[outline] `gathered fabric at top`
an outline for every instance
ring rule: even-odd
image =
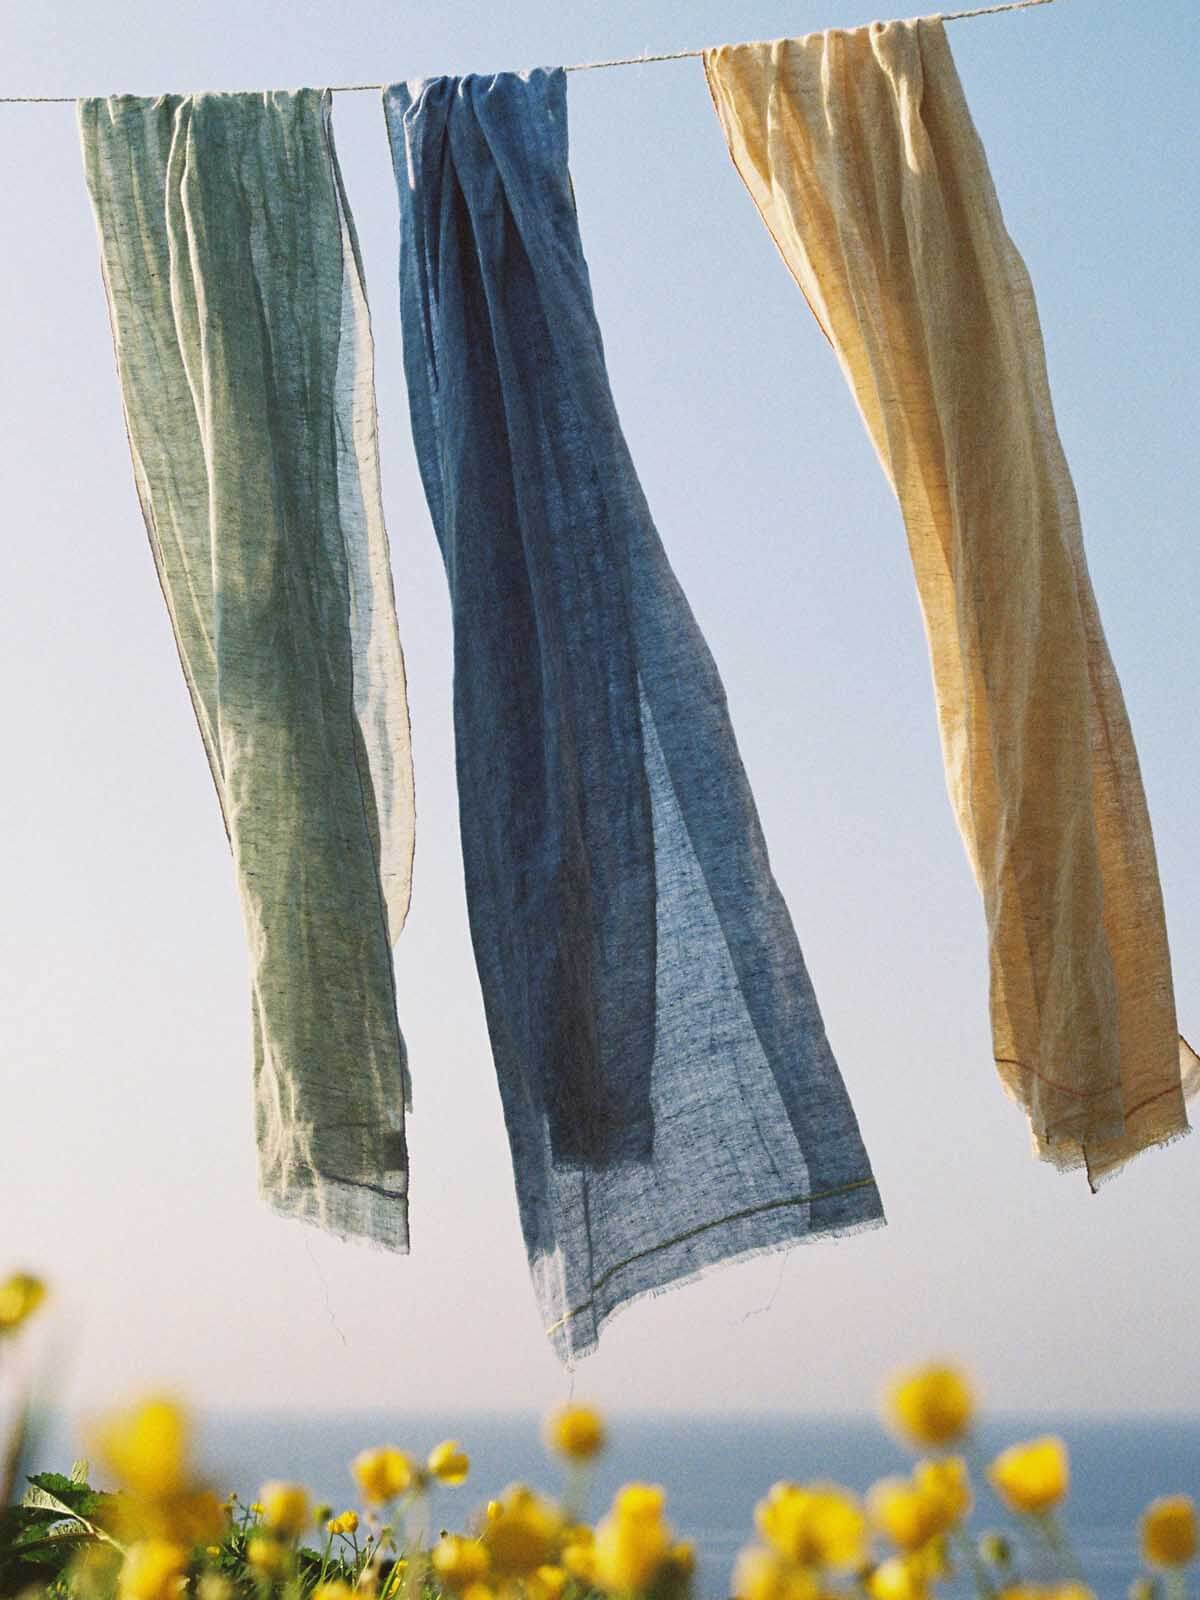
[[[407,1249],[406,1063],[396,1010],[391,948],[407,914],[413,845],[413,794],[405,684],[379,492],[372,346],[358,249],[332,142],[328,91],[80,101],[79,116],[138,495],[232,849],[252,962],[254,1082],[261,1192],[272,1207],[342,1234]]]
[[[1055,425],[1033,292],[1025,266],[1009,237],[940,21],[927,19],[712,50],[704,56],[709,85],[736,166],[842,366],[903,511],[927,631],[950,795],[986,907],[994,1052],[1003,1083],[1027,1111],[1039,1153],[1061,1167],[1085,1166],[1093,1186],[1139,1151],[1186,1131],[1185,1096],[1200,1086],[1200,1063],[1178,1035],[1161,894],[1146,803],[1128,719],[1086,566],[1076,497]]]
[[[786,908],[775,883],[714,663],[662,549],[621,432],[607,377],[567,167],[566,79],[562,70],[400,84],[384,94],[401,204],[401,298],[406,368],[416,452],[449,579],[454,627],[454,705],[462,838],[471,929],[510,1140],[525,1239],[547,1332],[565,1359],[591,1350],[606,1318],[634,1297],[684,1279],[717,1262],[883,1220],[878,1193]]]

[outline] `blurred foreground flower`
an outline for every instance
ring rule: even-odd
[[[560,1600],[570,1576],[563,1567],[552,1564],[544,1564],[537,1569],[530,1579],[526,1579],[524,1587],[529,1600]]]
[[[127,1551],[120,1570],[118,1593],[122,1600],[175,1600],[187,1562],[187,1549],[168,1541],[152,1539],[132,1544]]]
[[[783,1482],[775,1484],[756,1509],[756,1523],[763,1536],[784,1557],[804,1567],[830,1567],[849,1571],[859,1568],[867,1558],[867,1522],[858,1500],[847,1491],[835,1485],[819,1484],[804,1486]]]
[[[567,1574],[578,1583],[591,1588],[595,1579],[595,1537],[592,1529],[584,1524],[568,1525],[561,1535],[560,1559]]]
[[[929,1577],[923,1565],[907,1556],[893,1556],[884,1561],[870,1573],[867,1586],[871,1600],[922,1600],[929,1594]]]
[[[431,1562],[435,1576],[450,1589],[460,1592],[484,1580],[490,1571],[491,1563],[488,1551],[479,1541],[452,1534],[443,1536],[431,1553]]]
[[[557,1507],[536,1494],[526,1486],[517,1484],[507,1489],[499,1500],[489,1503],[482,1539],[489,1557],[492,1571],[501,1578],[525,1578],[550,1561],[563,1524],[563,1519]]]
[[[191,1461],[191,1424],[185,1411],[174,1400],[158,1397],[110,1414],[90,1430],[93,1450],[125,1491],[114,1503],[114,1529],[124,1540],[189,1548],[220,1539],[228,1527],[226,1510],[212,1490],[194,1476]]]
[[[936,1448],[951,1444],[963,1437],[970,1427],[974,1412],[974,1398],[968,1379],[957,1368],[946,1365],[930,1365],[904,1374],[892,1384],[888,1394],[888,1410],[893,1424],[903,1437],[921,1447]]]
[[[1142,1551],[1146,1560],[1153,1565],[1170,1568],[1185,1565],[1193,1560],[1197,1551],[1197,1518],[1194,1502],[1186,1494],[1157,1498],[1147,1509],[1142,1517],[1140,1530]]]
[[[46,1297],[47,1290],[43,1281],[32,1274],[17,1272],[0,1282],[0,1338],[16,1332],[39,1307]]]
[[[989,1477],[998,1495],[1008,1508],[1014,1512],[1038,1515],[1050,1511],[1065,1498],[1069,1484],[1069,1465],[1067,1449],[1060,1438],[1049,1436],[1012,1446],[994,1460],[989,1470]]]
[[[189,1471],[190,1427],[186,1413],[176,1402],[166,1398],[151,1398],[128,1410],[112,1413],[93,1430],[92,1448],[125,1488],[147,1499],[160,1499],[180,1494],[187,1485]]]
[[[603,1450],[606,1440],[604,1424],[598,1412],[588,1406],[572,1405],[561,1408],[550,1415],[547,1427],[547,1441],[551,1449],[568,1460],[575,1462],[590,1461]]]
[[[351,1465],[351,1471],[367,1504],[375,1506],[385,1505],[407,1492],[413,1483],[414,1473],[412,1459],[404,1452],[390,1445],[360,1452]]]
[[[596,1529],[594,1548],[594,1580],[602,1589],[617,1593],[637,1593],[648,1589],[665,1561],[671,1545],[671,1533],[664,1516],[665,1494],[661,1487],[632,1483],[618,1491],[609,1514]]]
[[[972,1498],[965,1461],[959,1457],[918,1462],[910,1479],[888,1478],[875,1483],[868,1496],[868,1507],[873,1524],[902,1551],[914,1553],[950,1530],[970,1512]]]
[[[255,1575],[261,1579],[272,1580],[280,1577],[286,1572],[289,1562],[289,1553],[286,1546],[273,1536],[256,1535],[247,1540],[246,1551],[247,1561]]]
[[[442,1482],[452,1486],[461,1485],[468,1477],[470,1464],[469,1457],[460,1447],[457,1440],[446,1440],[433,1449],[428,1458],[427,1467],[432,1476]]]
[[[312,1506],[307,1490],[297,1484],[273,1481],[264,1485],[260,1493],[260,1500],[263,1506],[263,1519],[267,1528],[286,1537],[294,1537],[303,1532],[312,1519]]]
[[[736,1566],[733,1582],[734,1600],[819,1600],[822,1588],[813,1573],[784,1560],[776,1551],[752,1546],[743,1551]]]

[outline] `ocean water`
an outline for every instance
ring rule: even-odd
[[[634,1478],[665,1486],[669,1516],[680,1536],[694,1540],[699,1557],[697,1591],[700,1600],[726,1600],[736,1553],[751,1536],[753,1506],[778,1479],[832,1479],[860,1492],[885,1473],[904,1471],[910,1458],[874,1421],[818,1418],[665,1416],[610,1418],[611,1446],[596,1470],[589,1513],[597,1516],[619,1484]],[[461,1489],[439,1489],[433,1504],[434,1526],[461,1527],[471,1512],[511,1481],[524,1481],[551,1493],[561,1488],[561,1474],[542,1446],[539,1421],[532,1416],[375,1414],[323,1417],[211,1413],[201,1421],[200,1457],[217,1486],[251,1499],[262,1482],[273,1477],[297,1478],[339,1509],[355,1502],[347,1464],[360,1449],[387,1441],[421,1455],[447,1434],[458,1437],[473,1457],[471,1477]],[[1123,1600],[1138,1569],[1136,1522],[1146,1503],[1160,1493],[1188,1492],[1200,1499],[1200,1419],[1097,1420],[1041,1417],[996,1419],[982,1429],[975,1448],[981,1462],[1013,1441],[1049,1432],[1061,1433],[1071,1450],[1072,1485],[1065,1521],[1087,1577],[1100,1600]],[[972,1529],[1013,1531],[1002,1509],[985,1489],[972,1517]],[[45,1441],[39,1464],[61,1468],[73,1449],[68,1428],[59,1427]],[[1026,1561],[1028,1575],[1037,1576],[1036,1563]]]

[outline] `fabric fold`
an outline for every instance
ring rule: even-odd
[[[78,111],[138,495],[231,845],[251,957],[255,1100],[261,1194],[278,1211],[397,1249],[407,1249],[406,1064],[397,1017],[391,947],[407,914],[413,849],[414,807],[405,682],[380,497],[371,335],[358,247],[333,146],[328,91],[81,100]]]
[[[402,324],[414,441],[450,587],[454,627],[454,708],[462,838],[471,929],[510,1141],[525,1240],[546,1329],[564,1359],[587,1353],[609,1315],[633,1298],[692,1276],[714,1263],[883,1220],[879,1197],[788,914],[773,878],[715,666],[658,540],[611,399],[568,172],[565,74],[558,70],[398,84],[384,95],[400,198]]]
[[[706,51],[707,82],[736,167],[840,362],[902,508],[927,632],[950,795],[987,911],[994,1055],[1003,1084],[1028,1113],[1038,1153],[1063,1168],[1085,1165],[1093,1186],[1141,1150],[1187,1131],[1184,1099],[1200,1082],[1200,1062],[1178,1036],[1165,925],[1149,819],[1130,727],[1086,566],[1076,496],[1056,430],[1032,285],[1007,230],[940,21],[923,19]]]

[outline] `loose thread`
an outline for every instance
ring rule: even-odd
[[[563,70],[567,72],[579,72],[701,58],[711,46],[674,52],[641,55],[567,65]],[[953,12],[938,13],[920,20],[948,22],[1017,11],[1050,4],[1055,0],[1004,0],[1004,3]],[[87,97],[54,95],[0,95],[0,104],[74,104],[78,99]],[[378,92],[390,86],[382,83],[325,85],[331,93]]]

